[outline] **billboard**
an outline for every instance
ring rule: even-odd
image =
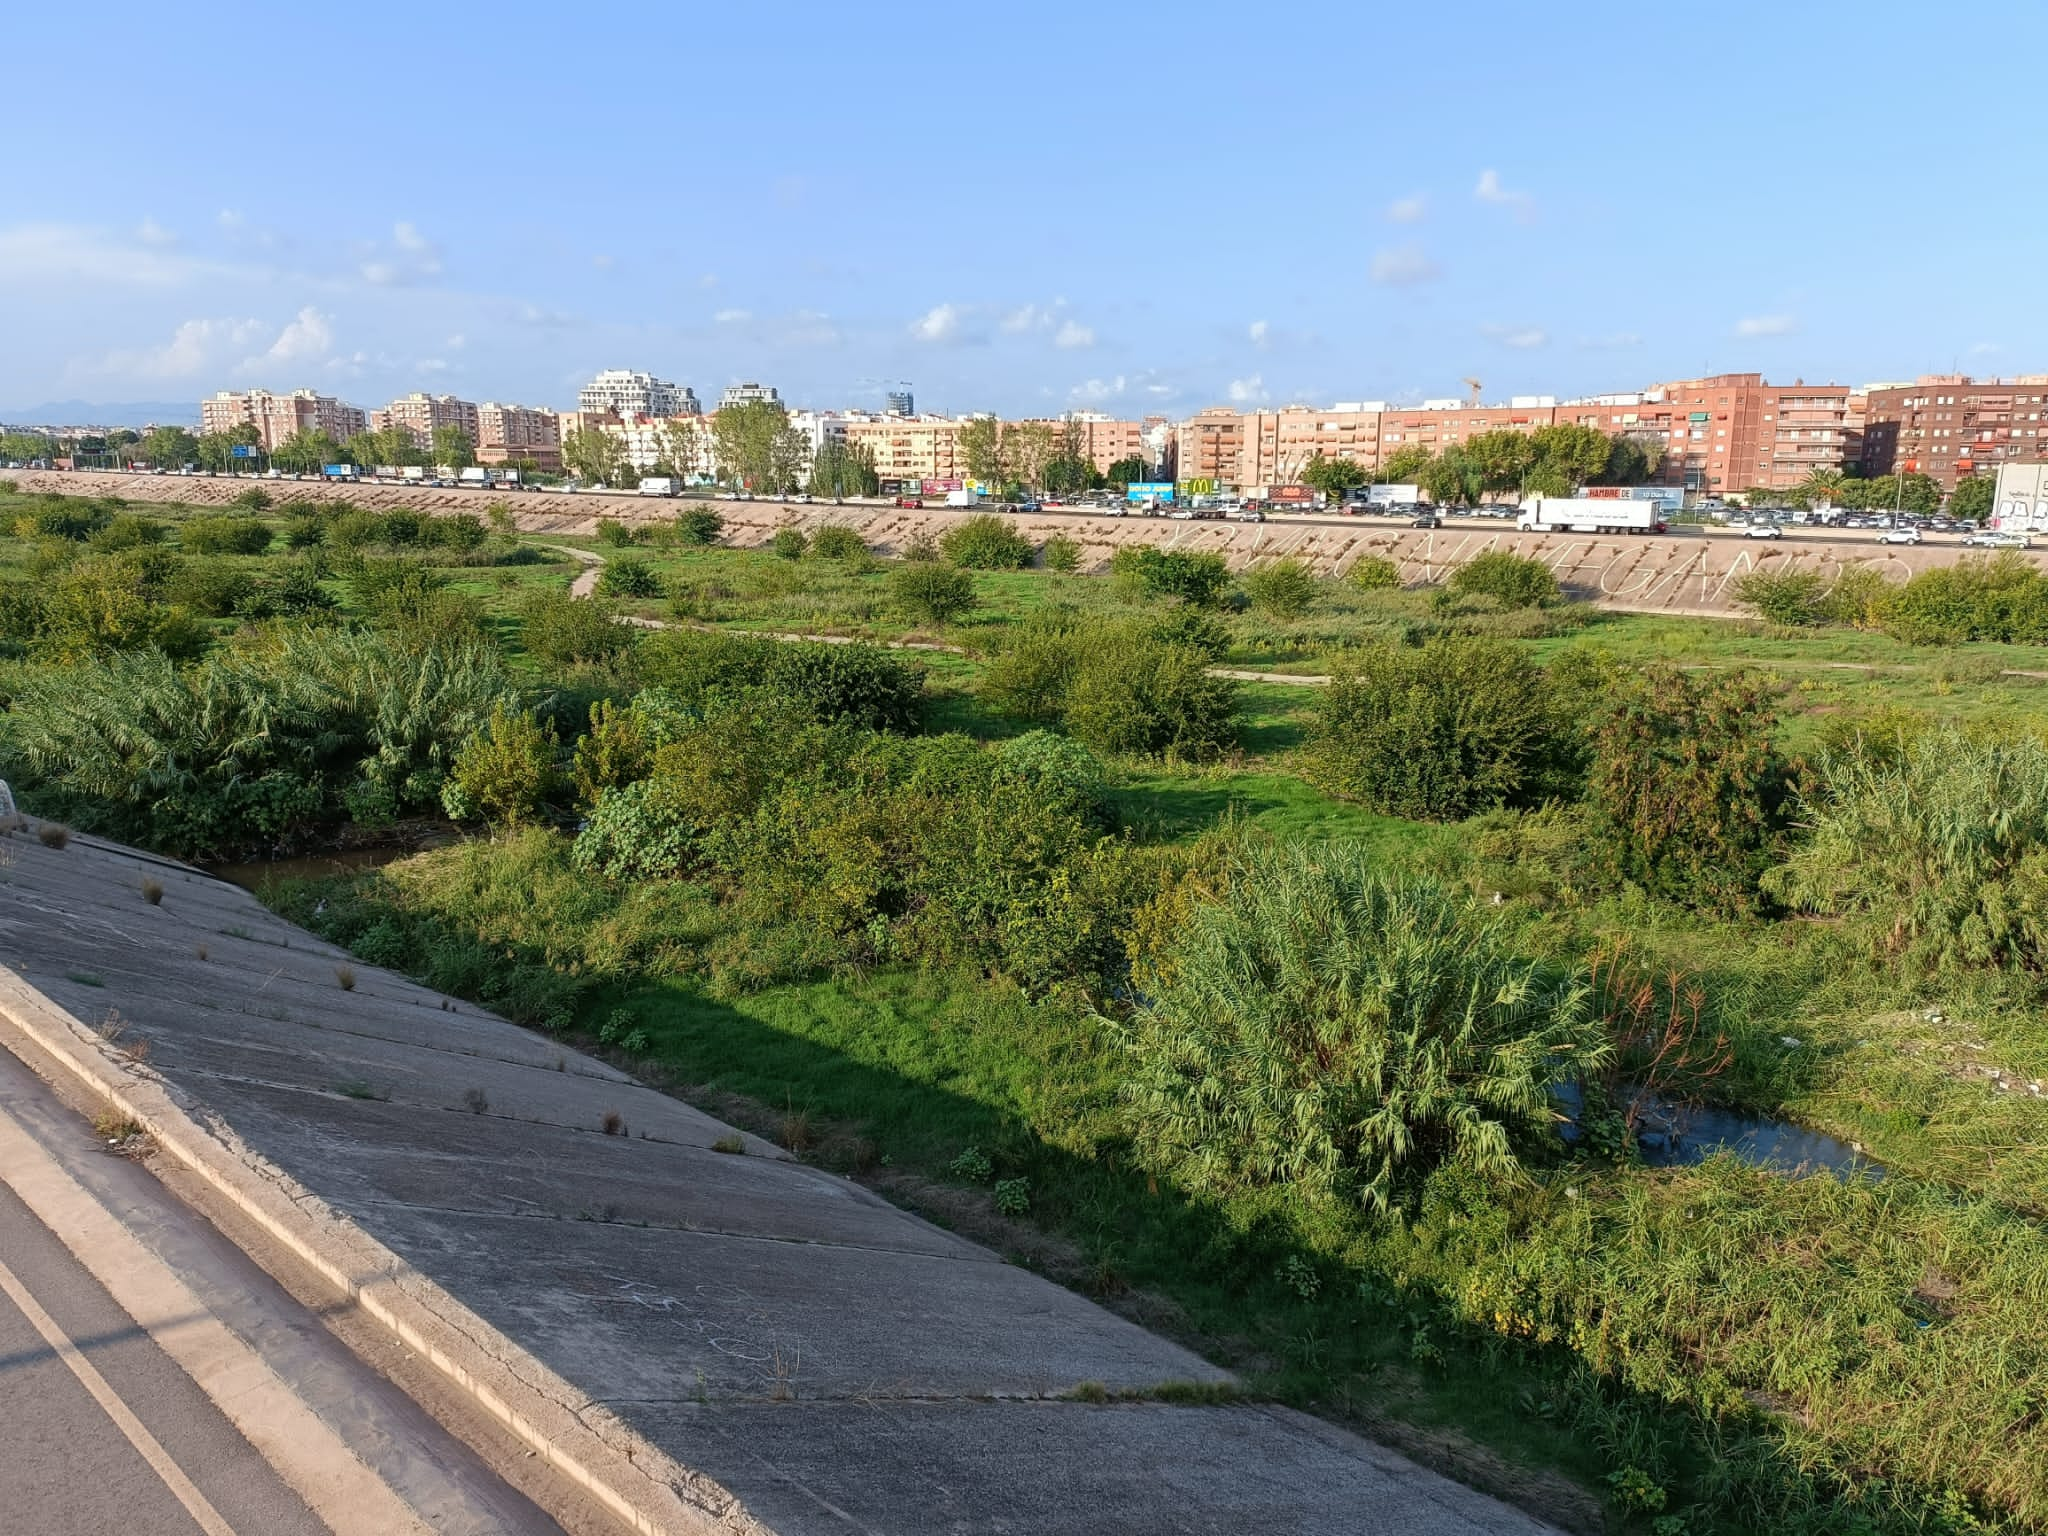
[[[355,467],[350,464],[327,464],[322,466],[322,475],[331,478],[352,478],[356,473]]]
[[[959,477],[949,479],[926,479],[921,482],[922,493],[926,495],[938,495],[966,489],[965,483]]]
[[[1127,502],[1135,503],[1150,500],[1166,503],[1174,500],[1176,488],[1173,482],[1131,482],[1126,489]]]

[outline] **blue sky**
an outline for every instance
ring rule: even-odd
[[[1602,391],[1722,369],[1858,383],[1956,367],[1980,373],[2048,370],[2048,318],[2037,298],[2048,238],[2048,169],[2030,98],[1999,106],[1997,60],[2043,57],[2048,6],[1988,0],[1953,18],[1903,3],[1509,6],[1047,4],[1032,10],[911,3],[570,9],[559,6],[268,8],[243,31],[166,25],[160,7],[106,5],[86,25],[44,6],[11,22],[10,108],[19,188],[0,208],[0,402],[186,400],[229,385],[314,386],[369,405],[414,388],[558,406],[598,367],[646,368],[710,395],[732,380],[762,379],[799,404],[879,406],[886,381],[913,380],[921,407],[1026,414],[1073,407],[1180,415],[1213,404],[1442,396],[1479,376],[1487,394]]]

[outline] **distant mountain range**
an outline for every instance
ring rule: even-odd
[[[120,426],[139,427],[149,424],[197,427],[201,418],[196,401],[111,403],[65,400],[20,407],[0,407],[0,422],[13,426],[34,425],[57,426]]]

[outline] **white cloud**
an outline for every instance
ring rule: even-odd
[[[1060,349],[1073,350],[1090,348],[1096,343],[1093,329],[1074,320],[1067,320],[1060,327],[1054,338],[1054,345]]]
[[[178,238],[176,234],[158,223],[152,218],[146,216],[136,230],[136,238],[144,245],[156,247],[165,247],[177,244]]]
[[[450,334],[444,344],[449,350],[461,350],[466,344],[466,337],[461,333]]]
[[[825,348],[839,345],[843,338],[840,330],[827,313],[813,310],[798,310],[771,329],[771,339],[774,345],[801,348]]]
[[[446,372],[450,366],[446,360],[438,358],[427,358],[416,361],[413,366],[415,372],[426,374],[436,374]]]
[[[1474,190],[1474,197],[1481,202],[1514,210],[1519,218],[1528,219],[1534,213],[1534,198],[1526,192],[1507,189],[1503,183],[1498,172],[1493,169],[1482,170]]]
[[[698,280],[698,287],[708,290],[715,288],[719,285],[720,278],[714,273],[704,273]]]
[[[1792,333],[1797,327],[1796,317],[1785,314],[1744,317],[1737,322],[1734,333],[1737,337],[1749,339],[1783,336]]]
[[[1261,374],[1253,374],[1248,377],[1232,380],[1228,386],[1228,398],[1235,403],[1250,403],[1263,400],[1266,396],[1266,392]]]
[[[751,312],[743,308],[728,308],[717,311],[713,317],[715,323],[722,325],[742,324],[752,319]]]
[[[1026,304],[1005,314],[999,322],[999,329],[1006,334],[1022,334],[1049,322],[1051,315],[1034,304]]]
[[[217,214],[217,222],[224,229],[233,230],[241,228],[245,222],[244,215],[237,210],[224,208]]]
[[[1096,404],[1105,402],[1125,393],[1127,386],[1126,376],[1118,375],[1111,379],[1091,378],[1073,387],[1069,392],[1070,399],[1080,404]]]
[[[1248,336],[1253,345],[1263,348],[1268,345],[1270,333],[1269,323],[1263,319],[1252,321],[1248,328]]]
[[[400,221],[394,225],[390,253],[373,248],[370,256],[359,265],[359,273],[365,281],[377,286],[402,286],[439,276],[443,268],[439,249],[410,222]]]
[[[1411,243],[1400,246],[1383,248],[1375,253],[1369,270],[1372,282],[1393,286],[1413,285],[1433,280],[1441,275],[1441,269],[1418,244]]]
[[[1386,209],[1386,219],[1398,224],[1414,224],[1422,221],[1426,213],[1426,201],[1420,194],[1397,199]]]
[[[164,346],[134,350],[117,350],[91,362],[74,364],[68,371],[70,375],[137,380],[168,380],[195,377],[219,366],[227,356],[243,350],[260,338],[265,328],[260,320],[201,318],[182,322]]]
[[[961,306],[949,302],[937,304],[912,324],[911,331],[916,340],[937,344],[951,344],[964,339],[965,311]]]
[[[268,365],[305,362],[325,357],[331,351],[334,338],[330,319],[315,308],[307,305],[282,330],[269,348],[259,356],[247,359],[244,368],[256,368]]]
[[[2005,351],[2003,344],[1986,341],[1974,344],[1968,349],[1971,356],[1986,356]]]
[[[1532,326],[1509,327],[1496,325],[1482,326],[1482,333],[1504,346],[1516,349],[1529,350],[1540,348],[1548,344],[1549,336],[1543,329]]]
[[[187,257],[162,247],[146,246],[90,228],[55,224],[26,224],[0,230],[0,282],[58,281],[135,286],[169,286],[192,276],[197,269]]]

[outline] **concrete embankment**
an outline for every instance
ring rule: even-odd
[[[582,1054],[346,956],[223,882],[132,850],[76,836],[62,849],[17,834],[0,842],[0,1036],[149,1130],[161,1150],[333,1286],[337,1304],[368,1316],[635,1530],[650,1532],[890,1533],[1035,1532],[1541,1533],[1543,1524],[1331,1426],[1267,1405],[1074,1400],[1084,1382],[1143,1399],[1161,1384],[1223,1382],[1226,1375],[1194,1354]]]
[[[1218,552],[1235,569],[1278,558],[1296,558],[1323,574],[1342,574],[1363,557],[1394,560],[1405,584],[1432,584],[1479,554],[1498,548],[1544,560],[1574,596],[1620,610],[1735,617],[1734,584],[1759,568],[1813,570],[1831,583],[1849,568],[1871,566],[1895,580],[1972,555],[1955,539],[1913,547],[1878,546],[1871,534],[1854,530],[1805,529],[1781,541],[1763,542],[1693,528],[1647,537],[1519,533],[1508,523],[1479,519],[1455,520],[1442,530],[1412,529],[1372,519],[1276,519],[1269,523],[1193,522],[1053,512],[1014,519],[1021,532],[1036,541],[1059,535],[1079,542],[1083,569],[1101,570],[1119,546],[1147,545]],[[279,502],[342,499],[370,507],[406,507],[425,512],[478,512],[495,501],[508,505],[528,532],[588,534],[602,517],[640,524],[670,517],[689,501],[551,492],[494,493],[372,484],[324,485],[287,480],[261,483]],[[889,553],[921,537],[936,538],[969,513],[861,503],[843,506],[719,501],[729,545],[764,545],[781,526],[814,527],[833,522],[857,529],[871,546]],[[195,477],[0,471],[24,490],[208,506],[224,505],[251,482]],[[2047,551],[2023,556],[2038,563]]]

